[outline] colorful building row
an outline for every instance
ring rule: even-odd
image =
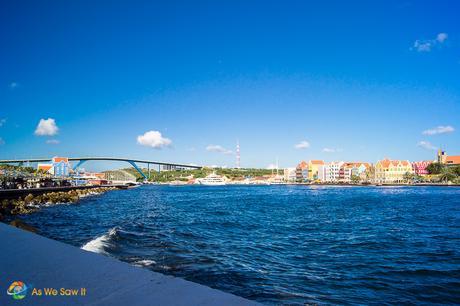
[[[355,180],[372,182],[377,184],[398,183],[402,183],[407,181],[408,175],[423,176],[429,175],[428,166],[435,161],[423,161],[411,162],[407,160],[391,160],[387,158],[378,161],[375,165],[365,162],[351,162],[335,161],[327,163],[321,160],[301,161],[296,168],[289,168],[285,170],[284,180],[290,182],[310,182],[314,181],[329,182],[342,182],[347,183]],[[448,166],[455,166],[460,165],[460,156],[449,156],[443,151],[439,150],[436,161]]]
[[[356,178],[362,180],[364,180],[368,178],[372,170],[372,166],[370,163],[362,162],[344,162],[342,161],[326,163],[321,160],[311,160],[307,162],[303,161],[296,166],[295,171],[295,181],[300,182],[314,181],[333,182],[349,182]],[[289,168],[289,170],[285,172],[285,178],[292,182],[294,178],[292,168]]]

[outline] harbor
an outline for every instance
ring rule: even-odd
[[[74,306],[244,306],[413,305],[432,306],[460,304],[460,0],[323,1],[138,1],[46,1],[0,1],[0,306]]]

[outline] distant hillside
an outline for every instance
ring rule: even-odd
[[[150,175],[150,181],[157,182],[167,182],[176,180],[180,180],[187,181],[192,175],[194,179],[195,178],[202,178],[214,172],[219,175],[223,175],[230,179],[261,176],[272,174],[272,170],[264,169],[259,169],[251,168],[247,169],[209,168],[204,168],[202,169],[187,170],[183,170],[163,171],[159,172],[156,170],[151,170]],[[123,170],[128,172],[133,175],[139,180],[143,179],[141,175],[133,168],[125,168]],[[146,174],[148,174],[148,170],[145,167],[141,170]]]

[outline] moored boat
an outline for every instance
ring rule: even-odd
[[[213,173],[203,178],[197,179],[198,183],[202,185],[215,186],[226,185],[226,181],[224,177],[216,174],[214,173]]]

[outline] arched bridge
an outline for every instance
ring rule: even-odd
[[[169,167],[172,169],[182,168],[183,169],[201,169],[201,166],[186,164],[175,163],[145,160],[125,158],[109,157],[69,157],[68,160],[71,161],[79,161],[73,168],[74,170],[82,166],[85,162],[90,161],[111,161],[126,162],[130,164],[146,179],[149,177],[138,167],[138,163],[142,164],[146,164],[149,172],[150,172],[150,165],[157,165],[159,172],[161,166]],[[8,164],[15,163],[19,164],[41,162],[50,162],[52,158],[34,158],[30,159],[20,159],[0,160],[0,164]]]

